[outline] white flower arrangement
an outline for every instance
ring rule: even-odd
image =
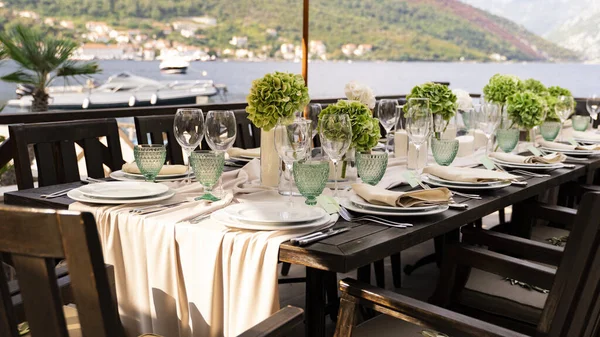
[[[453,89],[452,92],[456,95],[457,99],[457,109],[460,110],[464,110],[468,109],[473,108],[473,101],[468,91],[460,89]]]
[[[374,93],[371,88],[356,81],[352,81],[347,83],[345,87],[345,94],[348,100],[352,100],[360,102],[366,105],[371,109],[375,108],[376,100]]]

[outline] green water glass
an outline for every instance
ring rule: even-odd
[[[145,144],[143,145],[138,145],[134,147],[134,156],[136,164],[146,181],[154,182],[158,174],[164,165],[166,158],[166,150],[165,145],[159,144]]]
[[[317,205],[316,197],[322,193],[328,180],[329,174],[329,161],[321,160],[310,160],[304,161],[295,161],[293,164],[293,174],[296,185],[299,191],[306,199],[305,203],[308,205]]]
[[[431,145],[432,153],[435,160],[438,165],[444,166],[448,166],[452,163],[456,156],[458,152],[459,146],[459,141],[456,139],[438,139],[432,136]]]
[[[510,153],[515,149],[519,141],[520,134],[520,130],[516,128],[510,128],[506,129],[498,129],[496,132],[497,143],[499,148],[506,153]]]
[[[557,137],[561,129],[561,123],[557,121],[545,121],[540,127],[540,132],[544,140],[549,141],[554,141]]]
[[[586,131],[588,127],[590,124],[590,116],[575,115],[571,117],[572,121],[572,126],[574,130],[579,131]]]
[[[387,168],[388,160],[388,154],[384,152],[376,152],[372,153],[356,153],[357,172],[362,181],[370,185],[376,185],[382,178]]]
[[[223,171],[225,159],[224,156],[224,152],[219,151],[199,150],[191,153],[190,162],[195,176],[199,183],[204,187],[205,193],[203,196],[196,198],[196,200],[209,200],[215,201],[220,200],[212,194],[212,189],[218,182]]]

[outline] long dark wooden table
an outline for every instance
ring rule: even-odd
[[[590,171],[600,165],[600,159],[591,159],[575,164],[575,168],[563,168],[549,172],[550,177],[538,178],[527,178],[527,186],[511,186],[498,190],[481,192],[482,200],[471,200],[455,198],[457,202],[469,204],[469,208],[464,210],[451,209],[441,214],[409,219],[415,226],[403,229],[393,228],[367,222],[348,223],[340,220],[336,226],[351,226],[352,230],[304,247],[298,247],[287,243],[281,244],[279,257],[280,261],[306,266],[306,337],[325,337],[325,320],[327,304],[324,281],[335,277],[335,273],[345,273],[364,266],[436,237],[452,233],[456,236],[456,232],[462,227],[507,206],[514,205],[535,197],[550,189],[570,181],[575,181],[591,175]],[[41,199],[40,195],[82,185],[83,184],[79,182],[4,193],[5,204],[60,209],[66,209],[74,201],[66,197],[50,199]],[[513,213],[513,219],[525,210],[516,207]]]

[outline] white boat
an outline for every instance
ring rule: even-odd
[[[185,74],[190,63],[183,58],[179,57],[169,57],[161,62],[159,66],[160,71],[164,73],[171,74]]]
[[[103,84],[96,86],[91,82],[84,86],[71,86],[67,87],[57,86],[48,87],[48,91],[50,95],[49,108],[55,110],[99,109],[108,108],[133,107],[204,103],[208,97],[216,95],[221,91],[226,92],[227,88],[223,85],[217,85],[211,80],[158,81],[144,77],[134,75],[127,72],[122,72],[109,77],[107,81]],[[31,95],[33,88],[20,84],[17,89],[18,99],[9,100],[7,105],[13,107],[27,109],[31,107],[33,99]]]

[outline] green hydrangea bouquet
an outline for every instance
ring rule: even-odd
[[[555,107],[558,101],[558,96],[567,96],[572,97],[572,94],[570,90],[557,86],[552,86],[547,88],[547,91],[545,97],[548,110],[546,120],[559,121],[561,120],[556,113]],[[575,109],[575,100],[573,100],[572,109]]]
[[[456,111],[457,97],[446,85],[429,82],[424,84],[413,87],[406,99],[407,101],[412,98],[427,98],[429,101],[430,108],[433,115],[441,115],[444,120],[448,121],[455,115]],[[403,107],[407,112],[407,104]]]
[[[489,82],[484,86],[483,91],[485,98],[490,102],[498,104],[502,106],[506,104],[508,97],[522,91],[523,85],[520,79],[516,76],[512,75],[508,75],[496,74],[490,78]]]
[[[360,152],[367,152],[377,145],[380,135],[379,120],[373,117],[371,111],[366,104],[356,101],[339,100],[337,103],[328,105],[319,115],[319,119],[326,115],[333,114],[348,114],[352,125],[352,140],[351,147]]]
[[[524,128],[529,130],[543,123],[546,117],[546,111],[547,107],[545,99],[539,95],[531,91],[526,91],[513,94],[507,98],[507,111],[508,115],[514,123]]]
[[[548,90],[545,85],[541,82],[535,79],[531,78],[528,79],[522,82],[522,89],[525,91],[530,91],[541,96],[547,95],[548,91]]]
[[[248,114],[248,118],[255,126],[264,130],[269,131],[274,128],[280,119],[286,119],[293,120],[295,112],[303,109],[310,101],[308,90],[301,75],[282,72],[274,72],[266,75],[262,78],[253,81],[247,100],[248,105],[246,109]]]

